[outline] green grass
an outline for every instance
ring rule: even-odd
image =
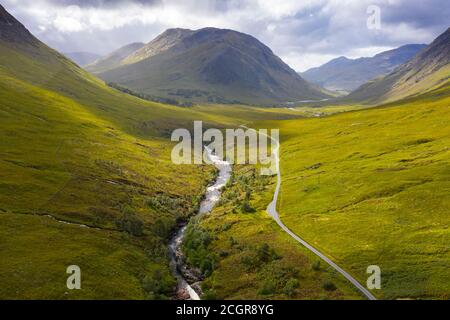
[[[281,128],[281,158],[282,184],[279,208],[282,219],[288,227],[321,250],[365,284],[367,278],[366,269],[368,265],[380,265],[382,272],[382,289],[375,293],[378,297],[390,299],[403,298],[433,298],[448,299],[450,291],[450,273],[447,265],[450,260],[449,202],[450,186],[450,128],[448,124],[450,100],[448,87],[443,87],[424,96],[395,103],[382,107],[321,118],[260,123],[259,126]]]
[[[177,221],[194,214],[206,184],[213,178],[213,168],[206,166],[176,166],[171,163],[170,154],[173,144],[167,139],[174,128],[191,128],[194,120],[203,120],[206,127],[236,126],[242,123],[262,119],[292,118],[292,115],[279,116],[273,110],[255,109],[247,110],[243,107],[232,107],[233,112],[223,107],[198,107],[189,109],[149,102],[122,93],[110,88],[43,44],[13,44],[0,42],[0,211],[2,222],[0,226],[2,271],[0,277],[2,284],[0,298],[27,299],[63,299],[68,298],[127,299],[158,298],[170,295],[168,288],[152,288],[152,281],[145,281],[156,269],[158,276],[169,277],[169,264],[167,256],[167,240]],[[82,291],[66,294],[65,269],[70,264],[80,264],[83,276]],[[96,229],[82,228],[51,220],[45,215],[50,215],[61,221],[87,225]],[[108,283],[108,275],[116,275]],[[15,268],[21,271],[15,275]]]
[[[119,125],[99,117],[82,104],[63,95],[18,80],[1,73],[0,78],[1,123],[0,128],[0,208],[1,214],[0,234],[2,238],[2,271],[0,275],[3,285],[0,297],[17,299],[108,298],[145,298],[153,296],[143,290],[142,284],[146,275],[155,268],[168,275],[166,240],[177,219],[185,219],[195,211],[195,199],[199,198],[212,174],[212,168],[193,166],[175,167],[170,160],[171,142],[155,136],[144,138],[126,133]],[[81,291],[67,295],[64,281],[66,268],[69,264],[80,264],[85,281]],[[124,219],[136,219],[144,225],[138,238],[128,234],[120,223]],[[148,205],[148,201],[165,195],[175,203],[177,210],[172,210],[168,205],[156,209]],[[50,215],[60,220],[89,225],[102,230],[82,229],[54,222],[35,215]],[[41,277],[47,285],[37,286]],[[14,276],[16,266],[21,270]],[[109,282],[108,275],[114,275]]]
[[[201,106],[182,108],[144,101],[112,89],[42,44],[8,44],[0,42],[0,280],[0,299],[125,299],[168,298],[173,284],[167,256],[167,239],[176,222],[193,214],[207,182],[213,177],[213,168],[206,166],[174,166],[170,160],[172,143],[167,139],[174,128],[191,128],[193,120],[203,120],[206,127],[232,127],[251,122],[281,128],[283,181],[280,206],[282,217],[288,226],[321,249],[364,282],[367,264],[380,264],[383,273],[382,290],[378,295],[387,298],[448,298],[449,224],[448,87],[439,88],[420,100],[414,99],[380,108],[315,119],[285,120],[314,115],[314,110],[267,109],[239,106]],[[227,191],[241,199],[247,193],[240,182],[246,180],[253,188],[246,207],[229,197],[200,223],[200,229],[214,231],[213,241],[207,244],[216,265],[204,285],[210,297],[267,299],[360,298],[359,294],[342,278],[324,267],[315,268],[317,259],[282,232],[264,211],[273,191],[273,182],[240,177],[249,175],[248,168],[237,168],[236,181]],[[82,270],[82,291],[68,291],[65,285],[67,265],[78,264]],[[351,110],[352,105],[323,109],[325,114]],[[201,263],[209,255],[200,253],[193,263]],[[327,292],[331,282],[338,288]],[[249,270],[254,262],[263,264]],[[89,225],[83,227],[62,222]]]
[[[189,225],[184,250],[190,263],[201,269],[209,260],[213,264],[212,272],[205,272],[208,276],[202,285],[206,298],[223,299],[362,299],[359,293],[342,277],[322,264],[315,268],[317,258],[279,229],[278,225],[268,216],[265,210],[267,205],[272,199],[275,179],[270,177],[262,177],[250,166],[235,166],[232,179],[223,194],[220,204],[214,208],[213,212],[197,221],[197,218]],[[337,288],[331,291],[324,288],[326,283],[333,283]]]
[[[144,278],[152,274],[152,270],[165,270],[164,260],[156,261],[147,255],[145,250],[148,246],[143,239],[132,237],[125,233],[91,229],[59,223],[49,218],[29,215],[7,214],[0,214],[1,227],[0,229],[1,251],[9,256],[2,256],[0,263],[0,276],[2,283],[0,290],[0,298],[5,299],[142,299],[148,298],[149,293],[144,290],[142,284]],[[79,265],[81,269],[81,290],[68,290],[66,286],[67,277],[66,268],[73,264]],[[164,271],[166,277],[170,277],[168,271]]]

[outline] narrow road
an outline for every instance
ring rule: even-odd
[[[279,142],[270,137],[265,135],[273,141],[276,145],[275,149],[273,149],[272,153],[275,157],[276,168],[277,176],[277,183],[273,199],[273,201],[268,205],[267,210],[268,213],[287,234],[307,248],[333,268],[342,275],[354,285],[365,296],[370,300],[376,300],[376,297],[366,288],[362,285],[354,278],[348,273],[322,253],[297,235],[284,225],[280,218],[276,208],[278,200],[281,184],[281,176],[279,156],[279,152],[280,146]],[[243,125],[242,127],[249,129]]]

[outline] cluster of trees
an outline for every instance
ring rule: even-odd
[[[176,285],[176,281],[168,272],[164,272],[159,269],[156,269],[151,273],[145,276],[142,282],[142,285],[147,294],[149,299],[154,300],[166,300],[171,296]]]
[[[144,223],[140,217],[128,206],[124,206],[122,209],[122,215],[116,221],[116,225],[119,229],[128,233],[131,235],[139,237],[144,235]]]
[[[257,210],[252,206],[251,201],[252,193],[258,193],[264,189],[264,180],[268,177],[261,176],[256,173],[256,169],[252,168],[246,175],[241,175],[237,176],[233,175],[230,179],[228,187],[224,192],[220,204],[223,205],[230,204],[233,208],[233,212],[235,213],[239,212],[244,213],[252,213]],[[233,186],[232,188],[229,186]]]
[[[201,227],[198,223],[194,222],[189,225],[186,231],[182,250],[185,255],[188,264],[197,268],[200,269],[204,276],[209,276],[214,269],[217,259],[216,254],[208,247],[214,239],[212,232]]]
[[[273,261],[281,258],[268,244],[264,244],[256,248],[252,248],[246,251],[241,258],[241,263],[245,266],[248,271],[261,269],[259,268]]]
[[[300,287],[299,276],[300,276],[298,270],[288,267],[282,267],[277,262],[268,264],[263,268],[259,274],[259,278],[261,279],[261,285],[258,292],[261,296],[262,295],[284,294],[290,297],[295,296],[299,287]]]
[[[186,102],[182,102],[175,99],[155,96],[137,92],[113,82],[108,82],[107,85],[115,89],[125,93],[128,94],[135,96],[142,99],[154,102],[168,104],[177,106],[182,107],[193,107],[194,105],[193,103],[188,101]]]

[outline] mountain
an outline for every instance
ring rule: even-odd
[[[408,62],[402,65],[386,76],[372,81],[362,86],[345,98],[345,100],[358,102],[375,103],[389,102],[416,95],[425,93],[449,83],[450,75],[450,27],[428,46]]]
[[[204,127],[229,128],[261,118],[283,118],[283,112],[262,111],[258,108],[183,108],[145,101],[113,89],[37,39],[0,5],[0,261],[0,299],[163,299],[171,296],[176,282],[171,274],[167,251],[168,240],[180,221],[185,220],[194,213],[208,183],[213,175],[213,168],[209,166],[174,165],[170,158],[174,144],[169,137],[175,128],[192,128],[194,120],[204,120]],[[78,263],[84,272],[82,290],[67,290],[65,284],[67,267]],[[306,256],[302,255],[299,259],[306,262]],[[318,289],[323,281],[318,281]]]
[[[85,66],[92,63],[101,58],[101,55],[96,54],[87,52],[71,52],[67,53],[64,53],[64,55],[81,66]]]
[[[396,49],[380,53],[370,58],[349,59],[345,57],[341,57],[333,60],[317,68],[313,68],[301,74],[302,77],[311,82],[330,90],[351,92],[363,84],[380,76],[386,75],[391,72],[397,67],[413,58],[418,52],[426,47],[426,45],[420,44],[411,44],[400,47]]]
[[[200,116],[188,109],[147,102],[112,89],[65,57],[38,40],[0,5],[0,240],[0,299],[147,299],[153,297],[163,298],[171,295],[173,282],[166,253],[167,240],[178,219],[189,216],[195,209],[192,199],[200,197],[209,178],[205,176],[211,169],[201,170],[193,166],[175,166],[169,158],[173,145],[167,137],[173,128],[187,127]],[[82,290],[68,290],[64,283],[66,268],[73,264],[79,264],[83,270],[88,270]],[[157,287],[143,286],[143,278],[153,279],[154,272],[159,272]],[[151,199],[158,207],[149,206]]]
[[[149,43],[120,61],[116,62],[114,66],[110,65],[108,70],[97,65],[90,66],[86,69],[98,75],[106,81],[117,83],[137,92],[158,96],[198,102],[213,102],[218,103],[237,102],[251,104],[273,104],[292,101],[321,99],[329,97],[324,91],[308,83],[278,57],[266,46],[253,37],[236,31],[212,28],[205,28],[196,31],[184,29],[169,29]]]
[[[123,60],[131,54],[142,47],[146,44],[137,42],[138,43],[132,43],[128,45],[122,47],[116,50],[104,57],[100,58],[85,66],[86,70],[95,74],[109,70],[114,68],[120,66]]]

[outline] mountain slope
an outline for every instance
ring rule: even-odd
[[[126,95],[111,89],[66,58],[39,41],[0,6],[0,147],[0,267],[0,299],[144,299],[171,295],[173,283],[165,251],[165,241],[177,220],[195,211],[194,199],[201,196],[210,170],[190,166],[176,167],[170,160],[171,142],[164,138],[172,128],[183,127],[199,116],[188,110],[146,102]],[[75,263],[82,269],[82,290],[68,290],[65,284],[67,279],[66,268]],[[143,286],[152,280],[154,273],[158,273],[161,287]],[[158,208],[147,205],[150,200],[162,202]]]
[[[367,278],[367,266],[374,264],[380,266],[382,274],[382,290],[376,290],[377,297],[384,299],[448,299],[450,288],[450,251],[448,247],[450,240],[450,200],[449,196],[450,188],[450,128],[448,124],[450,113],[450,83],[441,88],[401,101],[378,107],[316,119],[302,119],[264,123],[263,127],[279,128],[281,133],[281,200],[278,208],[282,219],[287,227],[313,245],[320,246],[324,252],[363,283]]]
[[[123,60],[116,68],[103,72],[98,69],[87,68],[99,73],[101,78],[110,82],[115,82],[138,92],[159,96],[199,102],[240,102],[254,104],[271,104],[283,102],[327,98],[326,94],[304,80],[293,70],[288,66],[267,47],[251,36],[233,31],[211,28],[207,28],[196,31],[181,29],[172,29],[168,30],[141,49]]]
[[[370,80],[374,79],[380,76],[386,75],[391,72],[397,67],[413,58],[418,52],[426,47],[426,45],[412,44],[400,47],[396,49],[380,53],[373,57],[369,58],[350,59],[342,57],[332,60],[320,67],[311,69],[301,74],[302,77],[311,82],[330,90],[351,92]]]
[[[86,52],[70,52],[68,53],[64,53],[65,57],[66,56],[76,63],[81,66],[85,66],[101,58],[101,56],[97,54]]]
[[[114,68],[120,66],[123,60],[128,56],[137,50],[138,50],[144,46],[144,43],[133,43],[122,47],[114,51],[108,55],[93,62],[85,67],[85,69],[93,73],[97,73],[106,71]]]
[[[35,38],[0,6],[0,137],[0,284],[0,299],[162,299],[171,297],[176,282],[170,273],[167,248],[167,240],[180,221],[185,219],[195,211],[208,182],[215,176],[211,166],[177,166],[172,163],[170,157],[173,144],[168,138],[174,128],[191,128],[193,120],[203,120],[205,126],[221,127],[224,121],[228,127],[248,122],[252,118],[280,118],[280,112],[251,108],[223,107],[218,116],[212,115],[214,108],[205,108],[204,112],[147,102],[114,90]],[[320,295],[329,298],[355,296],[342,280],[326,271],[308,281],[308,286],[303,295],[309,295],[309,288],[320,293],[322,282],[330,277],[337,280],[338,290]],[[296,257],[290,263],[302,277],[310,270],[311,261],[302,248],[291,244],[292,251],[287,257]],[[74,264],[81,268],[81,290],[67,290],[67,267]],[[287,240],[276,240],[280,248],[286,248]],[[283,267],[284,262],[277,261],[277,265]],[[274,230],[267,222],[267,229]]]
[[[388,102],[398,100],[406,97],[424,93],[445,85],[449,82],[450,72],[450,27],[426,48],[410,61],[404,64],[388,75],[384,77],[370,82],[362,86],[345,98],[345,100],[372,103]]]

